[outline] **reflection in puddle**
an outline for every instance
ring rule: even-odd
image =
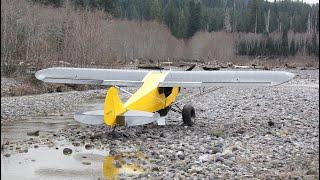
[[[133,174],[141,174],[145,172],[144,168],[143,168],[140,166],[135,164],[127,163],[126,162],[123,156],[125,154],[120,155],[112,156],[106,156],[103,162],[103,176],[109,179],[117,179],[119,175],[120,174],[124,174],[128,175]]]
[[[31,149],[26,153],[17,153],[13,154],[9,157],[2,157],[1,170],[1,176],[5,179],[81,179],[115,179],[129,177],[146,173],[149,168],[150,163],[146,160],[149,158],[142,152],[129,152],[110,155],[106,155],[106,151],[95,149],[87,150],[83,147],[72,147],[73,153],[70,155],[64,155],[62,151],[63,147],[59,146],[59,150],[52,148],[40,147],[36,149]]]

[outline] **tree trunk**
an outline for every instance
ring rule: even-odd
[[[257,32],[257,13],[256,11],[255,22],[255,30],[254,31],[256,35]]]
[[[266,25],[266,29],[267,33],[269,33],[269,29],[270,15],[270,9],[268,9],[267,18]]]
[[[311,32],[311,17],[310,12],[308,16],[307,29],[307,33],[310,34]]]
[[[4,26],[3,24],[4,28],[3,26],[4,30],[3,37],[2,36],[3,40],[3,44],[4,56],[3,62],[4,64],[8,62],[6,62],[7,60],[7,53],[6,44],[7,32],[6,34],[7,30],[7,19],[6,10],[4,10]],[[2,62],[1,65],[3,65]]]
[[[290,18],[290,25],[289,30],[292,30],[292,15]]]
[[[234,0],[233,3],[233,26],[232,31],[235,32],[236,32],[236,12],[235,14],[236,11],[235,6],[236,8],[235,3],[236,0]]]

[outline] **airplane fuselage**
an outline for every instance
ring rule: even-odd
[[[125,104],[124,102],[124,107],[128,110],[136,110],[150,112],[155,112],[159,111],[168,107],[174,102],[180,91],[180,87],[158,87],[159,83],[164,79],[167,74],[166,72],[151,72],[145,77],[143,85],[131,96]]]
[[[104,121],[106,125],[112,126],[123,122],[123,115],[130,111],[147,112],[151,113],[158,112],[160,116],[165,116],[169,110],[171,105],[176,99],[180,91],[180,87],[159,87],[159,83],[162,82],[168,73],[159,71],[160,72],[154,71],[156,72],[151,71],[143,80],[143,84],[123,105],[120,99],[118,90],[114,87],[109,88],[105,101],[104,110]]]

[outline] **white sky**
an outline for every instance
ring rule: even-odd
[[[311,4],[319,3],[319,0],[303,0],[305,2]],[[267,0],[272,2],[275,0]],[[299,0],[301,1],[303,1],[301,0]]]
[[[305,0],[303,1],[310,4],[314,4],[319,2],[319,0]]]

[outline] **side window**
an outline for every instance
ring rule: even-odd
[[[159,87],[158,90],[159,94],[160,94],[164,93],[165,97],[167,97],[172,93],[172,89],[174,88],[171,87]]]

